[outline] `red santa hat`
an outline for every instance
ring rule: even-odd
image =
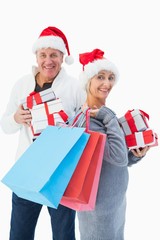
[[[110,71],[114,73],[115,77],[115,81],[117,82],[119,75],[117,67],[111,62],[107,59],[103,57],[104,53],[102,50],[98,49],[94,49],[92,52],[88,52],[80,54],[79,55],[79,60],[80,62],[83,66],[83,70],[81,74],[80,75],[80,79],[83,86],[85,89],[87,84],[89,79],[90,79],[97,74],[98,74],[99,71],[104,70]]]
[[[65,57],[65,61],[67,64],[71,64],[73,63],[73,59],[70,53],[68,42],[66,37],[63,32],[59,29],[55,27],[50,26],[46,28],[41,32],[41,33],[39,37],[35,43],[34,42],[33,47],[32,49],[35,54],[38,49],[47,48],[53,48],[58,50],[65,54],[66,54],[67,51],[68,56]]]

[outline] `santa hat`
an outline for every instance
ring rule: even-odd
[[[63,32],[59,29],[58,28],[49,26],[49,27],[44,29],[41,33],[39,37],[35,43],[34,44],[32,49],[35,54],[38,49],[47,48],[53,48],[58,50],[65,54],[66,54],[66,50],[68,55],[68,56],[65,57],[65,61],[67,64],[71,64],[73,63],[73,59],[70,53],[68,42],[66,37]]]
[[[114,73],[115,77],[115,81],[117,82],[119,75],[117,67],[111,62],[105,58],[103,57],[104,53],[102,50],[98,49],[94,49],[92,52],[88,52],[80,54],[79,55],[79,60],[80,62],[83,66],[83,70],[81,74],[80,75],[80,80],[83,86],[85,89],[89,79],[90,79],[97,74],[98,74],[99,71],[104,70],[110,71]]]

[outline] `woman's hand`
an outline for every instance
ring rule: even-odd
[[[100,109],[96,107],[98,106],[94,106],[92,110],[91,108],[89,111],[91,117],[96,117],[97,114],[99,110]]]
[[[17,123],[19,124],[23,124],[25,126],[30,126],[32,118],[31,113],[29,110],[24,110],[23,105],[20,105],[18,108],[17,112],[14,114],[14,118]]]
[[[99,109],[95,104],[92,109],[90,107],[89,111],[89,115],[92,117],[96,117],[97,113],[98,113]],[[88,103],[83,103],[85,104],[81,107],[82,111],[83,112],[84,112],[89,108],[87,104]]]
[[[151,148],[148,146],[146,146],[143,148],[131,149],[131,150],[134,155],[135,156],[140,158],[146,155],[147,151]]]

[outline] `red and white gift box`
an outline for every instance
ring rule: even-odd
[[[129,135],[134,133],[146,130],[149,126],[148,125],[149,115],[143,111],[138,109],[134,109],[126,112],[126,113],[123,117],[119,118],[119,122],[125,134],[125,135]]]
[[[51,101],[36,105],[31,109],[30,109],[32,117],[31,126],[32,132],[34,136],[38,134],[39,135],[47,126],[48,125],[55,125],[59,122],[66,122],[68,118],[68,116],[64,111],[61,99],[58,99]]]
[[[157,146],[158,144],[158,138],[157,134],[150,129],[148,129],[142,132],[136,132],[132,134],[128,135],[125,136],[126,143],[129,149],[133,149],[142,147],[142,148],[146,146],[152,146],[150,147]]]
[[[67,121],[68,116],[67,118],[66,115],[62,110],[58,113],[54,113],[50,115],[50,120],[49,118],[40,120],[40,121],[33,122],[31,126],[32,126],[32,131],[33,135],[37,135],[38,133],[38,135],[45,129],[47,125],[56,125],[58,123],[65,123],[63,122]],[[65,118],[62,117],[64,116]]]
[[[29,94],[29,96],[27,96],[24,100],[23,98],[21,102],[25,110],[26,109],[32,109],[33,107],[33,106],[56,99],[55,93],[53,92],[52,88],[50,88],[45,90],[44,90],[40,92],[34,92],[34,91]]]

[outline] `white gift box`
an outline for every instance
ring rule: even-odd
[[[24,109],[32,109],[35,105],[39,104],[53,100],[57,99],[56,98],[55,94],[52,89],[53,88],[49,88],[49,89],[44,90],[40,92],[34,92],[32,93],[24,99],[21,100],[22,106],[23,104]]]
[[[48,125],[48,119],[41,119],[43,120],[33,122],[32,125],[32,131],[33,135],[38,134],[40,134]],[[64,121],[58,113],[54,113],[56,114],[53,114],[54,120],[54,125],[57,125],[59,123],[64,123]]]
[[[47,125],[55,125],[59,122],[63,122],[64,123],[67,119],[69,117],[65,114],[61,99],[60,98],[58,99],[44,103],[37,105],[36,105],[32,107],[34,108],[30,109],[32,117],[31,126],[33,134],[33,135],[41,133],[43,129],[44,129],[48,126]],[[51,123],[49,124],[48,122],[50,117],[51,121]],[[62,115],[64,115],[64,119],[63,120]],[[53,123],[52,121],[53,118]]]
[[[148,129],[142,132],[136,132],[132,134],[125,136],[126,142],[127,145],[129,149],[133,149],[147,146],[157,146],[158,144],[158,138],[157,134],[150,129]]]
[[[125,135],[129,135],[135,132],[138,132],[146,130],[149,126],[148,125],[148,118],[149,116],[144,112],[138,109],[133,109],[135,110],[129,111],[123,116],[124,117],[119,118],[119,122],[125,134]]]
[[[48,111],[49,115],[50,114],[61,111],[62,110],[64,110],[61,99],[59,97],[58,99],[44,103],[38,105],[32,106],[34,107],[30,110],[32,117],[32,122],[39,121],[46,119],[47,119],[46,108],[45,110],[45,105],[47,105]]]

